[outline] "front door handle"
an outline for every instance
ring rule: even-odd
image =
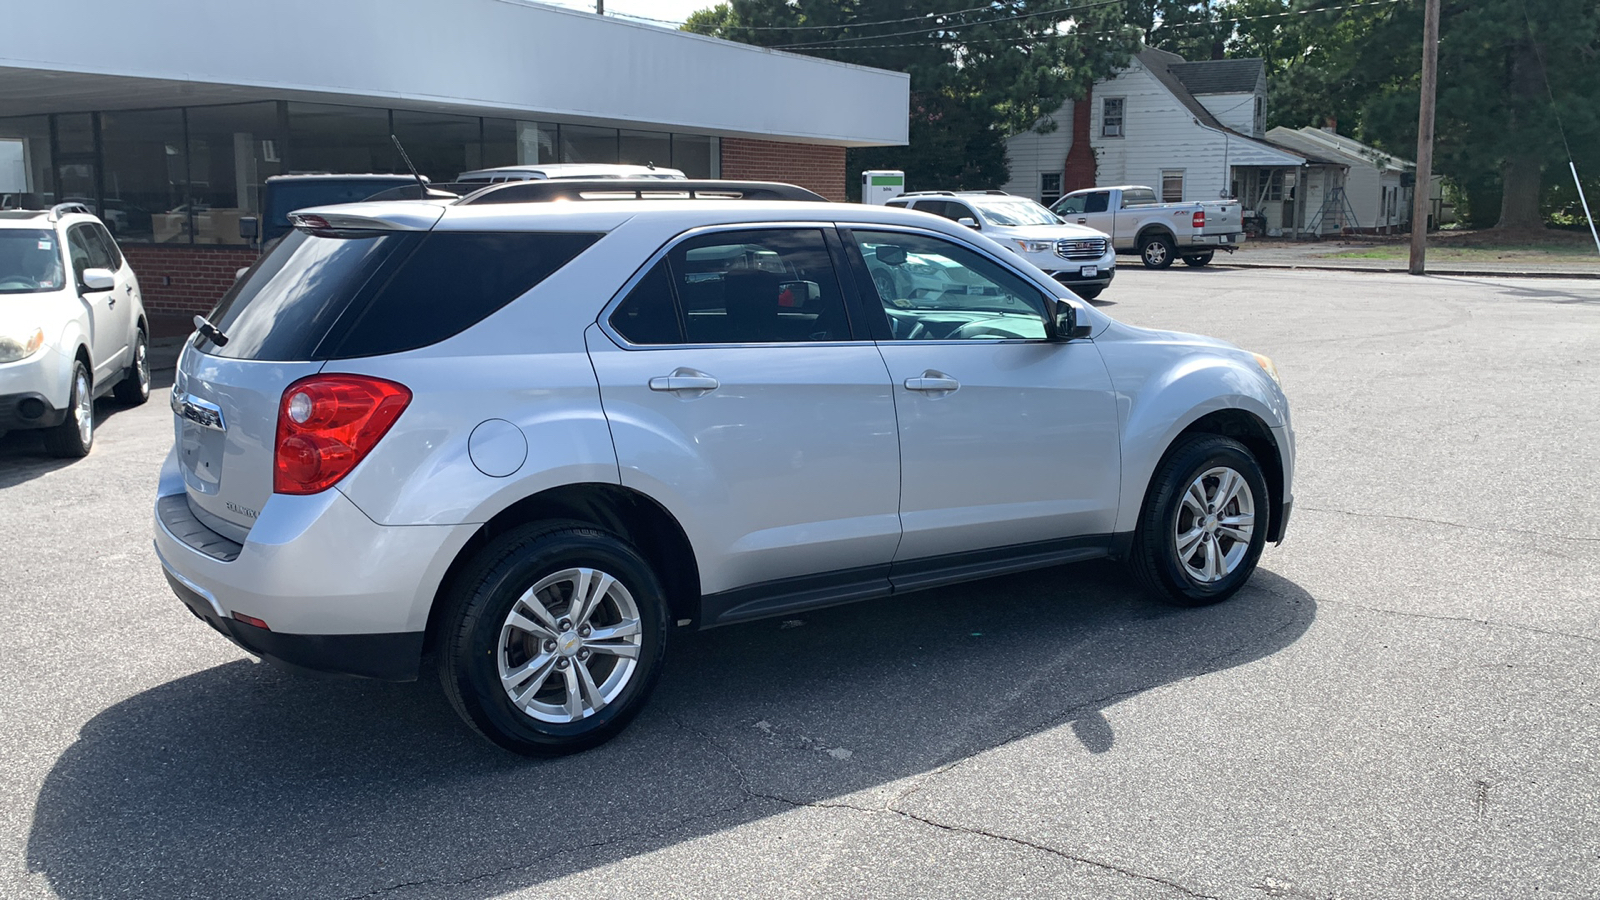
[[[920,376],[905,379],[904,385],[907,390],[934,393],[946,393],[956,391],[961,386],[957,380],[941,372],[929,369]]]
[[[116,297],[111,295],[108,299],[108,309],[114,309],[116,302]]]
[[[1087,220],[1081,217],[1075,221],[1079,224],[1086,224]]]
[[[685,393],[697,396],[716,390],[721,385],[717,379],[700,371],[684,367],[680,367],[667,376],[652,377],[647,384],[651,391]]]

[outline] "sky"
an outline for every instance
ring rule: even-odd
[[[619,14],[623,17],[635,16],[681,23],[693,12],[714,6],[718,0],[605,0],[606,15]],[[594,12],[595,6],[594,0],[538,0],[551,5]]]

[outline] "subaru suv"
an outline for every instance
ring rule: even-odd
[[[459,200],[355,204],[297,212],[294,231],[226,295],[182,351],[171,395],[176,442],[160,473],[154,543],[171,588],[193,613],[247,651],[291,666],[389,680],[415,679],[427,651],[456,711],[487,739],[523,755],[561,754],[596,745],[619,732],[644,704],[678,628],[707,628],[1080,560],[1121,558],[1155,594],[1182,605],[1217,603],[1238,591],[1290,517],[1294,448],[1288,405],[1270,360],[1214,339],[1126,326],[1070,296],[1056,281],[985,235],[944,219],[883,207],[831,203],[795,187],[660,190],[659,183],[564,190],[579,202],[524,202],[542,182],[498,186]],[[913,265],[942,270],[937,297],[911,277],[880,285],[871,272]]]
[[[94,399],[109,393],[127,404],[142,404],[149,395],[148,328],[136,277],[103,223],[80,203],[61,203],[49,210],[0,210],[0,430],[43,429],[46,450],[57,457],[85,457],[94,440]]]
[[[1029,198],[992,190],[959,192],[933,191],[908,193],[889,201],[888,205],[931,213],[980,231],[1020,255],[1084,299],[1095,299],[1110,285],[1114,277],[1116,255],[1108,234],[1082,225],[1068,223],[1052,211]]]

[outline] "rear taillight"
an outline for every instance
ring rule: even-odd
[[[274,492],[286,494],[313,494],[329,488],[352,470],[382,438],[408,405],[412,395],[408,388],[392,381],[357,375],[313,375],[291,384],[283,394],[278,415],[274,461]]]
[[[1192,222],[1192,228],[1197,229],[1204,229],[1206,222],[1206,213],[1202,210],[1193,213]]]

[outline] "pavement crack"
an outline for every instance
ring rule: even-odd
[[[1435,525],[1488,534],[1514,534],[1551,540],[1585,543],[1600,543],[1600,537],[1564,534],[1552,534],[1535,530],[1505,527],[1485,527],[1441,519],[1390,514],[1358,512],[1340,509],[1305,506],[1296,506],[1296,512],[1317,512],[1357,518],[1377,519]]]
[[[1578,640],[1594,643],[1600,643],[1600,638],[1583,634],[1512,623],[1462,616],[1451,616],[1414,612],[1369,606],[1353,602],[1323,598],[1318,600],[1319,604],[1356,609],[1368,612],[1406,618],[1479,625],[1494,628],[1500,628],[1548,636]]]

